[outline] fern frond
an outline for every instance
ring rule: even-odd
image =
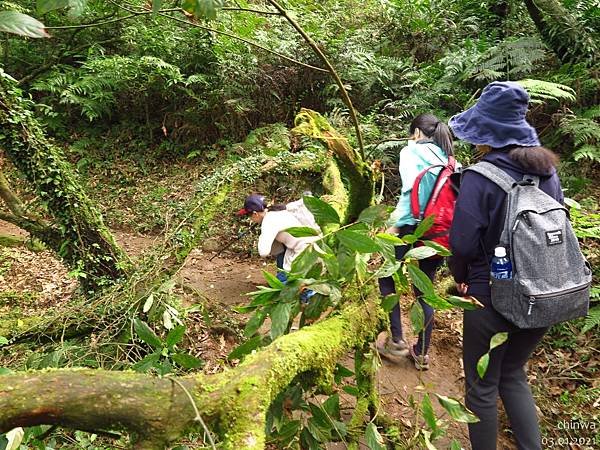
[[[592,145],[584,145],[578,148],[573,154],[572,156],[575,161],[578,161],[583,159],[587,159],[594,162],[600,162],[600,147]]]
[[[522,80],[516,81],[529,93],[531,103],[543,103],[547,100],[559,101],[567,101],[571,102],[576,100],[575,91],[568,86],[556,83],[533,79],[524,79]]]
[[[590,309],[588,315],[585,319],[584,325],[581,332],[585,333],[595,327],[600,327],[600,305]]]

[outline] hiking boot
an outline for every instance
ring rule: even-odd
[[[377,344],[377,350],[380,355],[385,356],[392,356],[399,357],[408,356],[409,350],[407,343],[403,340],[395,341],[388,337],[383,345]]]
[[[428,370],[429,368],[429,356],[427,355],[418,355],[416,354],[413,346],[412,345],[409,349],[409,357],[414,363],[416,369],[421,371],[424,370]]]

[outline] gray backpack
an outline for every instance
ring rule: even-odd
[[[565,207],[538,188],[539,177],[526,175],[518,182],[501,169],[488,162],[483,161],[467,169],[479,173],[492,181],[506,192],[504,227],[498,245],[506,248],[512,264],[513,274],[512,279],[501,279],[491,278],[491,291],[493,308],[519,328],[532,328],[545,327],[564,321],[587,315],[592,274],[589,265],[580,250],[578,241],[574,233]]]

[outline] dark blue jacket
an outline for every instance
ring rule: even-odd
[[[494,183],[478,173],[467,171],[463,176],[456,204],[453,222],[450,231],[450,245],[453,255],[448,262],[456,283],[468,283],[468,295],[490,297],[489,258],[493,257],[493,250],[499,241],[503,226],[506,193]],[[521,180],[525,174],[540,176],[540,188],[562,204],[564,199],[559,179],[554,168],[548,172],[526,171],[505,152],[493,151],[482,159],[489,162],[504,170],[516,180]]]

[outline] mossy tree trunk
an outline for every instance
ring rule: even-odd
[[[65,159],[60,149],[47,140],[40,125],[33,115],[31,108],[33,103],[22,97],[13,80],[4,73],[0,73],[0,124],[2,128],[0,135],[0,146],[14,165],[32,185],[41,202],[47,206],[48,213],[53,217],[56,224],[52,227],[41,227],[24,217],[23,226],[57,253],[65,262],[68,267],[78,272],[85,291],[92,291],[126,276],[131,269],[129,260],[106,227],[96,206],[88,197],[80,185],[71,166]]]
[[[123,429],[132,432],[136,442],[135,449],[162,449],[196,424],[196,408],[210,428],[219,435],[224,449],[262,449],[265,445],[265,422],[267,409],[273,400],[299,375],[304,374],[321,383],[332,380],[336,362],[354,348],[362,348],[365,342],[374,339],[382,323],[381,311],[372,299],[364,302],[351,301],[338,313],[321,322],[280,338],[265,348],[249,356],[237,367],[215,375],[196,375],[179,378],[156,378],[130,372],[113,372],[83,369],[65,369],[11,374],[0,376],[0,433],[18,426],[30,426],[38,424],[57,424],[71,428],[89,430]]]

